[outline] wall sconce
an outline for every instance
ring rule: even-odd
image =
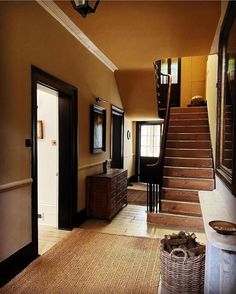
[[[110,102],[100,97],[96,97],[96,102],[103,102],[111,104],[110,103]]]
[[[95,2],[93,1],[77,0],[71,0],[71,2],[75,10],[77,10],[83,17],[87,17],[85,16],[90,13],[95,13],[97,7],[99,3],[99,0],[96,1],[93,7],[92,8],[89,4],[89,2]]]
[[[128,129],[127,131],[127,139],[129,140],[131,137],[131,133]]]

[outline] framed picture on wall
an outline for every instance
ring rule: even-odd
[[[90,110],[90,152],[94,154],[94,153],[98,153],[103,152],[106,150],[106,109],[97,105],[91,105]]]
[[[39,139],[43,139],[44,138],[43,125],[43,121],[42,120],[38,120],[37,123],[37,138]]]

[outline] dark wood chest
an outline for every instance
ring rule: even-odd
[[[121,169],[110,169],[107,173],[95,175],[87,177],[87,216],[101,218],[111,220],[114,215],[125,205],[127,204],[127,170]]]

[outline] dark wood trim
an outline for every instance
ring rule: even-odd
[[[222,82],[222,77],[225,73],[223,61],[223,52],[225,48],[225,43],[227,42],[228,38],[229,31],[235,18],[236,12],[236,3],[233,1],[229,1],[227,9],[221,28],[220,36],[219,40],[218,57],[218,70],[217,93],[217,117],[216,140],[216,157],[215,172],[219,177],[232,192],[236,196],[236,156],[235,152],[236,140],[236,120],[234,116],[233,117],[233,153],[232,151],[233,156],[232,160],[233,164],[232,171],[232,175],[228,171],[221,163],[221,150],[222,146],[221,135],[222,124],[221,124],[223,112],[222,105],[222,99],[225,99],[222,96],[223,87]],[[236,109],[233,109],[234,113],[236,113]]]
[[[82,209],[81,211],[77,212],[76,221],[76,227],[78,227],[84,223],[87,219],[87,217],[86,208]]]
[[[110,136],[110,158],[112,159],[113,140],[113,115],[117,115],[122,117],[121,138],[121,156],[122,166],[118,168],[120,168],[122,169],[124,165],[124,111],[123,109],[116,106],[112,104],[111,105],[111,119]]]
[[[78,169],[77,160],[77,99],[73,99],[72,95],[67,95],[59,91],[59,110],[58,108],[59,115],[59,178],[58,185],[59,183],[58,204],[58,227],[61,229],[73,229],[76,219],[77,207],[77,167]],[[73,97],[75,98],[78,96]]]
[[[140,171],[139,173],[140,169],[140,149],[141,137],[140,139],[141,133],[141,122],[136,122],[136,147],[135,145],[136,150],[135,167],[135,177],[137,180],[138,182],[140,179]]]
[[[178,85],[179,99],[179,108],[181,105],[181,58],[178,58]]]
[[[0,263],[0,287],[1,287],[6,283],[9,281],[21,271],[30,263],[39,256],[35,252],[34,247],[32,242],[31,242],[4,260]]]
[[[45,86],[55,90],[59,92],[59,96],[62,95],[68,96],[71,101],[71,120],[72,130],[71,134],[72,138],[71,158],[73,158],[71,165],[72,170],[71,179],[71,194],[73,199],[70,199],[70,219],[68,224],[65,228],[70,229],[75,225],[76,220],[77,208],[77,186],[78,172],[77,135],[78,116],[77,93],[78,93],[77,88],[63,81],[32,65],[31,68],[31,77],[32,85],[31,83],[32,106],[31,110],[32,122],[32,167],[32,176],[33,180],[32,187],[32,241],[34,249],[34,256],[38,254],[38,220],[37,216],[38,212],[37,201],[37,136],[37,84],[41,84]],[[59,182],[63,181],[59,174]],[[59,158],[60,156],[60,148],[59,150]],[[60,208],[60,202],[59,205]]]

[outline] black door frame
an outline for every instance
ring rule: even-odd
[[[31,106],[32,126],[32,177],[33,181],[32,186],[32,240],[34,251],[37,256],[38,252],[38,203],[37,205],[38,198],[38,194],[37,190],[38,185],[37,172],[37,84],[41,84],[53,89],[59,92],[59,97],[60,94],[65,95],[71,99],[71,110],[72,116],[71,120],[72,130],[71,134],[72,138],[72,145],[71,156],[72,160],[71,164],[72,168],[71,181],[71,188],[72,186],[71,194],[70,205],[70,209],[71,217],[69,221],[67,229],[72,229],[76,223],[77,203],[77,170],[78,166],[77,141],[78,110],[77,109],[77,88],[63,81],[32,65],[31,68],[31,80],[32,84],[31,86],[32,104]],[[60,155],[60,143],[59,145],[59,157]],[[59,172],[59,183],[60,181],[60,170]],[[64,197],[68,197],[68,195],[64,195]],[[58,200],[60,201],[60,195]]]
[[[117,115],[122,117],[121,135],[121,161],[122,165],[121,168],[123,168],[124,164],[124,110],[114,105],[111,105],[111,139],[110,144],[111,142],[110,155],[112,161],[113,140],[113,115]]]

